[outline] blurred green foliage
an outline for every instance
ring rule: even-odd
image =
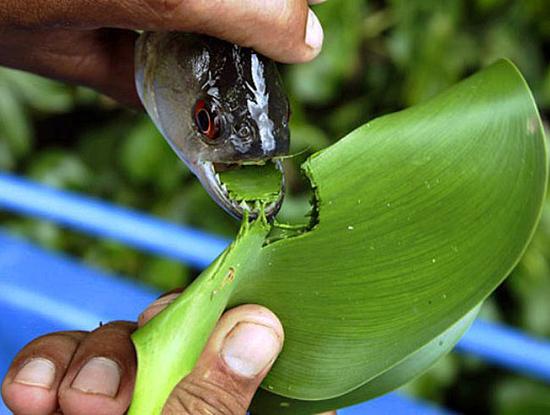
[[[308,205],[308,197],[298,165],[311,153],[329,145],[356,127],[379,115],[398,110],[422,101],[500,57],[509,57],[519,66],[531,87],[545,120],[550,114],[550,5],[547,0],[393,0],[387,1],[331,0],[315,9],[325,28],[325,48],[320,57],[311,64],[281,67],[292,104],[292,153],[297,155],[287,162],[289,193],[281,215],[284,221],[301,222]],[[0,169],[27,176],[52,186],[81,192],[155,214],[168,220],[193,226],[227,236],[234,234],[238,225],[217,207],[172,152],[144,114],[125,109],[87,89],[69,86],[20,72],[0,68]],[[550,413],[550,387],[488,366],[474,359],[452,355],[445,358],[426,374],[405,387],[407,391],[439,402],[464,413],[489,413],[509,415]],[[47,223],[0,212],[1,225],[33,239],[48,248],[66,251],[81,258],[90,265],[133,276],[163,289],[186,285],[197,271],[164,258],[155,258],[135,251],[112,241],[98,240],[62,229]],[[513,274],[488,302],[483,311],[486,317],[503,321],[550,339],[550,207],[548,203],[534,241]]]

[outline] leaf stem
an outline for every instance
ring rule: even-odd
[[[260,251],[270,227],[264,217],[251,223],[245,218],[236,239],[185,291],[177,300],[143,327],[134,333],[132,337],[136,350],[138,362],[138,369],[133,399],[128,415],[156,415],[161,413],[165,403],[176,384],[191,372],[218,320],[225,309],[232,293],[239,280],[240,268],[253,259]]]

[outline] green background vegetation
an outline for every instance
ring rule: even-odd
[[[377,116],[421,102],[500,57],[508,57],[518,65],[532,88],[544,120],[550,115],[550,7],[545,0],[447,0],[397,0],[391,1],[331,0],[315,9],[325,26],[326,42],[322,55],[312,64],[281,67],[292,104],[292,153],[299,154],[287,163],[289,193],[281,218],[293,222],[302,222],[309,200],[297,167],[309,154],[329,145],[356,127]],[[81,192],[157,215],[166,219],[232,237],[239,225],[214,204],[142,113],[122,108],[115,103],[86,89],[69,86],[0,67],[0,170],[13,172],[56,187]],[[524,414],[550,414],[550,387],[486,365],[478,360],[453,354],[443,359],[425,375],[404,388],[408,391],[465,413]],[[93,266],[135,277],[163,289],[186,285],[197,271],[164,258],[148,256],[108,240],[98,240],[62,229],[49,223],[0,213],[0,223],[50,249],[66,251]],[[482,312],[485,317],[505,322],[537,335],[550,337],[550,204],[546,206],[538,232],[523,260],[511,276],[488,301]]]

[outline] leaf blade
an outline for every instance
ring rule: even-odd
[[[287,345],[264,384],[279,395],[306,400],[326,399],[342,395],[378,375],[430,341],[461,318],[490,294],[516,264],[532,234],[540,215],[547,175],[544,138],[536,108],[523,79],[509,62],[501,61],[423,105],[378,119],[354,132],[332,147],[313,156],[305,167],[317,188],[319,203],[319,225],[307,234],[268,245],[249,273],[252,277],[240,283],[231,304],[254,302],[268,306],[281,318],[286,329]]]

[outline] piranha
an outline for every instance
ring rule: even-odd
[[[219,172],[245,165],[273,163],[282,172],[282,165],[279,157],[288,154],[290,137],[288,124],[290,115],[289,102],[276,66],[274,62],[248,48],[244,48],[208,36],[174,32],[158,33],[144,32],[138,40],[136,50],[136,84],[139,95],[147,111],[157,127],[177,154],[197,177],[214,200],[229,213],[240,219],[247,210],[249,217],[257,216],[254,205],[233,200],[220,178]],[[281,175],[281,191],[278,199],[263,209],[267,217],[272,217],[279,211],[284,195],[284,175]]]

